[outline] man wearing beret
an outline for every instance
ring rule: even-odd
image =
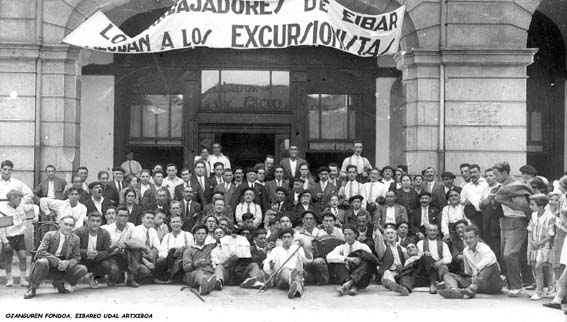
[[[331,196],[332,195],[337,193],[337,187],[336,187],[328,181],[330,169],[326,165],[318,168],[317,172],[319,177],[319,182],[310,185],[309,189],[312,193],[315,208],[321,211],[328,203]]]
[[[418,208],[414,209],[410,212],[409,218],[410,230],[410,235],[414,235],[418,237],[418,239],[423,240],[425,237],[425,233],[426,229],[429,224],[436,224],[439,228],[441,220],[441,216],[439,210],[435,208],[430,205],[431,201],[431,193],[427,192],[421,192],[418,197],[420,205]]]
[[[450,190],[455,190],[461,194],[462,188],[454,185],[455,175],[450,172],[443,172],[440,176],[443,182],[443,189],[435,189],[432,193],[432,204],[437,205],[441,208],[448,204],[446,196]]]
[[[317,213],[311,201],[312,195],[311,191],[307,190],[303,190],[299,196],[299,203],[295,207],[295,211],[294,218],[291,219],[295,227],[296,226],[301,224],[302,216],[303,212],[309,211],[315,214]],[[318,215],[315,218],[316,222],[319,223],[320,219]]]
[[[103,197],[103,187],[101,183],[96,181],[89,184],[88,186],[90,193],[90,198],[86,199],[85,205],[87,208],[87,215],[93,212],[97,212],[101,214],[105,214],[108,207],[112,206],[112,201]],[[103,225],[105,221],[103,218]]]
[[[269,207],[269,199],[266,187],[256,182],[257,176],[257,172],[256,168],[251,167],[246,169],[246,179],[238,188],[239,193],[234,194],[232,198],[231,205],[234,209],[240,201],[239,197],[243,196],[243,190],[247,188],[252,188],[254,191],[254,202],[261,207],[262,212],[265,212]]]
[[[366,210],[362,208],[364,196],[360,195],[354,195],[349,199],[350,207],[345,213],[344,218],[344,225],[356,225],[357,220],[356,219],[359,213],[364,213],[367,217],[368,222],[372,221],[371,220],[371,216]]]
[[[304,285],[301,273],[302,268],[305,263],[309,263],[313,260],[312,251],[304,244],[300,241],[300,245],[293,243],[294,230],[290,228],[284,228],[279,231],[279,236],[282,241],[282,245],[276,247],[269,253],[264,262],[263,268],[266,273],[271,275],[276,273],[276,280],[275,285],[281,289],[288,289],[288,298],[291,299],[302,296]]]

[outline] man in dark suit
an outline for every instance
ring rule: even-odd
[[[382,231],[387,223],[397,225],[403,222],[408,222],[409,220],[406,208],[400,204],[396,203],[396,196],[395,192],[391,191],[386,191],[385,205],[379,205],[374,215],[373,214],[374,224],[377,225]]]
[[[399,245],[405,248],[410,244],[416,244],[418,239],[414,236],[407,235],[409,234],[409,226],[408,222],[402,222],[396,226],[397,234],[398,236],[397,241]]]
[[[73,232],[80,238],[80,247],[81,263],[87,267],[88,272],[93,273],[89,278],[91,287],[95,287],[98,282],[104,279],[107,274],[109,279],[106,281],[110,287],[119,281],[120,275],[120,270],[116,261],[109,257],[109,250],[111,243],[110,235],[108,231],[100,228],[102,223],[102,215],[97,211],[88,213],[87,225],[78,228]]]
[[[113,180],[108,183],[109,187],[111,188],[113,193],[110,197],[110,199],[114,202],[114,206],[119,204],[119,195],[120,191],[126,187],[125,183],[123,181],[124,174],[124,170],[120,167],[116,167],[112,169]]]
[[[157,202],[157,191],[154,185],[150,181],[151,175],[150,170],[144,169],[140,174],[140,181],[138,184],[137,188],[141,196],[140,200],[140,204],[144,210],[151,210],[155,209],[155,206]]]
[[[170,214],[170,201],[168,197],[169,192],[167,188],[165,188],[157,190],[157,195],[156,204],[151,208],[146,208],[143,210],[153,210],[158,209],[163,212],[167,214]]]
[[[448,203],[446,197],[448,192],[452,190],[459,192],[460,195],[462,188],[458,187],[453,184],[455,178],[455,175],[450,172],[443,172],[440,176],[444,183],[440,186],[437,186],[432,192],[432,200],[431,204],[435,207],[441,209]]]
[[[449,248],[451,252],[452,257],[452,261],[449,267],[449,272],[457,274],[464,274],[464,262],[463,251],[466,246],[464,242],[464,237],[465,229],[468,225],[467,220],[461,219],[455,223],[455,232],[451,236],[448,242]]]
[[[271,203],[276,199],[276,190],[278,187],[282,187],[289,191],[290,184],[288,180],[284,179],[284,169],[280,164],[274,168],[274,179],[270,181],[266,182],[265,186],[268,194],[268,198]]]
[[[233,173],[231,169],[224,169],[223,172],[223,183],[219,184],[217,184],[215,188],[215,192],[222,192],[224,197],[223,198],[225,202],[225,206],[226,206],[230,207],[230,203],[233,195],[237,192],[237,188],[232,181],[233,175]]]
[[[202,206],[198,202],[194,201],[194,191],[193,187],[189,186],[184,188],[184,199],[181,203],[181,212],[183,224],[182,226],[182,230],[190,232],[194,226],[200,224],[202,215]]]
[[[132,223],[136,226],[141,224],[142,222],[142,218],[143,210],[141,206],[134,203],[135,204],[130,205],[126,205],[128,209],[129,213],[129,217],[128,222]]]
[[[183,183],[178,185],[174,188],[174,199],[179,201],[183,200],[184,193],[184,189],[186,186],[190,186],[192,185],[191,178],[192,177],[191,172],[188,168],[183,168],[181,171],[181,178],[183,181]]]
[[[295,206],[294,210],[294,214],[292,216],[291,220],[294,227],[302,223],[302,214],[306,212],[311,212],[314,216],[317,224],[321,223],[322,221],[320,217],[320,213],[315,211],[316,210],[312,203],[312,193],[308,190],[303,190],[299,196],[299,203]]]
[[[40,245],[36,254],[36,261],[33,266],[30,273],[30,285],[24,296],[24,299],[29,299],[36,296],[36,290],[40,285],[42,280],[50,276],[53,281],[53,285],[58,289],[59,293],[68,293],[73,292],[76,284],[87,272],[87,267],[78,263],[81,259],[80,250],[80,238],[71,232],[75,226],[75,219],[71,216],[66,216],[60,219],[60,229],[57,231],[51,231],[46,233]]]
[[[320,212],[328,205],[330,197],[335,194],[338,193],[338,189],[332,184],[328,181],[330,169],[326,165],[318,168],[317,172],[319,177],[319,182],[310,185],[309,189],[312,193],[315,208]]]
[[[34,195],[38,198],[49,197],[54,199],[65,200],[64,193],[65,187],[68,183],[64,180],[56,176],[56,168],[52,165],[48,165],[45,170],[47,177],[38,185],[34,191]]]
[[[433,167],[429,167],[424,170],[424,181],[421,186],[421,191],[430,193],[432,198],[431,205],[436,208],[440,209],[446,204],[446,199],[443,196],[443,200],[438,199],[440,198],[436,197],[443,193],[444,187],[442,183],[435,179],[436,171]],[[444,199],[445,203],[443,204]]]
[[[214,187],[212,187],[206,182],[207,177],[206,168],[204,161],[200,160],[195,163],[194,172],[190,179],[190,184],[193,188],[198,202],[203,206],[208,203],[207,195],[210,198],[212,195],[213,190],[214,192]]]
[[[105,214],[108,207],[113,206],[112,201],[103,197],[103,188],[101,183],[97,181],[91,182],[88,186],[90,193],[90,198],[86,200],[85,205],[87,208],[87,214],[93,212],[97,212],[101,214]]]
[[[106,199],[112,200],[113,206],[117,206],[119,205],[114,203],[114,198],[119,201],[119,195],[118,191],[115,191],[109,181],[110,176],[108,172],[104,170],[100,170],[102,171],[99,171],[97,176],[98,180],[102,185],[102,189],[103,191],[102,196]]]
[[[426,228],[429,224],[436,224],[439,228],[441,221],[441,215],[439,210],[435,208],[430,205],[431,201],[431,193],[427,192],[423,192],[418,196],[420,204],[420,207],[415,209],[410,212],[409,220],[410,226],[410,235],[415,235],[421,240],[425,238]]]
[[[245,189],[250,188],[254,189],[255,193],[254,196],[254,203],[260,206],[263,214],[269,207],[268,194],[266,189],[263,185],[256,183],[257,170],[251,167],[246,170],[246,180],[238,188],[238,193],[232,196],[231,205],[232,209],[236,209],[236,207],[240,201],[240,197],[242,196]]]
[[[277,211],[282,214],[286,213],[294,208],[294,206],[292,202],[291,204],[288,198],[288,190],[284,187],[277,187],[276,190],[276,196],[274,202],[277,203]]]
[[[280,161],[280,165],[284,168],[285,178],[291,181],[291,179],[296,178],[300,176],[299,166],[306,161],[303,159],[298,157],[298,150],[297,145],[291,145],[288,150],[289,154],[289,158],[285,158]]]

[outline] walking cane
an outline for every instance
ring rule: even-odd
[[[300,245],[284,262],[277,271],[272,274],[264,284],[258,291],[258,293],[263,292],[267,289],[267,286],[270,281],[278,274],[282,271],[285,265],[302,247]]]

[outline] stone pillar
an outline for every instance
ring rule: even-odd
[[[531,64],[536,50],[530,49],[454,49],[432,50],[416,49],[404,54],[397,54],[398,68],[402,69],[406,92],[406,109],[405,118],[406,142],[404,152],[411,173],[418,173],[427,166],[445,165],[438,171],[451,171],[458,174],[458,165],[463,162],[476,163],[484,169],[499,161],[509,161],[514,172],[526,161],[526,67]],[[443,139],[444,147],[439,145],[440,89],[440,73],[441,63],[445,69],[444,86],[445,122],[443,126],[445,133]]]
[[[80,128],[80,82],[79,49],[65,45],[42,46],[41,55],[43,63],[41,74],[42,79],[41,102],[41,170],[43,171],[46,165],[55,164],[61,176],[65,172],[65,177],[69,182],[73,170],[79,166]],[[94,173],[90,173],[88,178],[92,181]]]

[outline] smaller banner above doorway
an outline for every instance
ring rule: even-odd
[[[293,46],[325,46],[335,48],[364,58],[397,53],[401,34],[405,5],[391,12],[378,15],[361,14],[344,7],[335,0],[283,0],[261,1],[226,0],[179,0],[162,16],[149,27],[136,36],[130,37],[108,19],[104,13],[98,11],[63,40],[66,44],[102,51],[129,54],[160,52],[186,48],[203,47],[245,49],[270,48],[283,48]]]

